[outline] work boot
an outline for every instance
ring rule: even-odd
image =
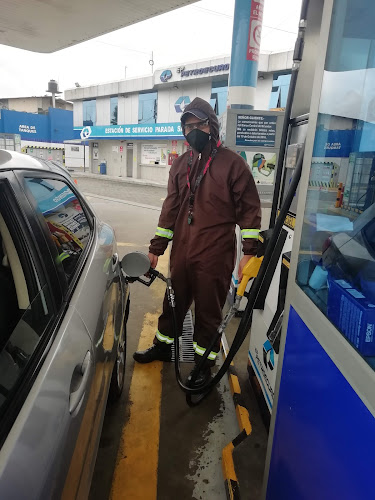
[[[204,365],[202,369],[199,371],[196,379],[194,383],[194,387],[199,387],[204,385],[208,383],[211,378],[211,367],[206,365]],[[190,382],[193,371],[193,369],[188,378],[188,385]]]
[[[148,363],[152,362],[156,360],[163,361],[167,361],[165,362],[171,361],[172,352],[170,346],[165,346],[161,344],[154,344],[147,349],[143,351],[138,351],[133,354],[134,360],[140,363]]]

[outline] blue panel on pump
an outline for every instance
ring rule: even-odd
[[[293,308],[290,312],[275,428],[266,500],[324,500],[333,499],[348,500],[374,498],[375,419],[314,336]]]

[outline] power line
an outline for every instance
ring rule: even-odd
[[[119,45],[113,44],[106,42],[95,40],[95,43],[98,43],[114,47],[123,49],[123,50],[135,52],[145,54],[150,55],[150,52],[142,51],[125,47]]]
[[[201,7],[193,6],[193,8],[209,13],[216,15],[218,15],[231,19],[235,16],[232,15],[217,11],[215,11]],[[265,28],[269,29],[283,32],[295,35],[297,35],[297,32],[286,30],[279,28],[266,25],[261,25]]]

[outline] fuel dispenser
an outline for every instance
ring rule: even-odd
[[[262,498],[273,500],[281,498],[309,500],[335,498],[348,500],[374,497],[373,472],[375,437],[375,249],[374,165],[375,143],[373,104],[375,100],[375,62],[371,51],[375,41],[373,26],[375,3],[371,0],[316,0],[308,2],[307,28],[311,20],[314,26],[310,49],[316,48],[312,86],[306,94],[311,97],[302,173],[297,199],[296,218],[274,388],[274,395]],[[270,345],[274,334],[271,328],[268,334]],[[304,90],[298,82],[296,90],[302,94]]]

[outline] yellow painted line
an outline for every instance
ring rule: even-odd
[[[149,364],[135,364],[129,394],[130,417],[123,429],[110,498],[114,500],[157,500],[157,478],[159,447],[160,417],[162,384],[162,369],[163,363],[158,360]],[[154,314],[146,313],[138,346],[138,351],[148,348],[152,343],[157,326],[157,321],[160,311]],[[168,271],[169,252],[159,259],[157,269],[166,275]],[[165,291],[165,285],[158,279],[149,293],[155,293],[157,298],[161,298]]]
[[[244,407],[240,405],[236,405],[236,413],[238,422],[241,430],[245,430],[246,434],[249,435],[252,433],[252,428],[251,423],[249,418],[249,414],[248,410]]]
[[[237,477],[235,471],[232,454],[234,447],[232,442],[230,442],[222,451],[222,466],[224,479],[235,481],[237,481]]]
[[[231,374],[230,373],[229,378],[230,387],[232,395],[235,394],[241,394],[241,390],[238,378],[236,375]]]
[[[133,243],[123,242],[117,242],[117,246],[122,247],[134,247],[136,248],[140,246],[140,245]],[[145,247],[149,247],[149,244],[145,244],[147,245],[141,245],[141,246]]]

